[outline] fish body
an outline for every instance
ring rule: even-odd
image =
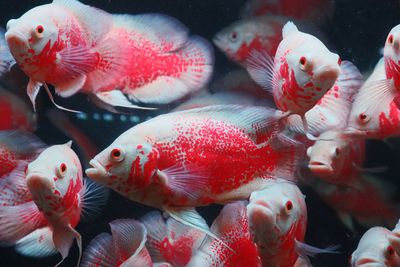
[[[80,266],[85,267],[110,266],[121,266],[130,267],[128,266],[152,267],[153,264],[148,251],[145,246],[147,231],[143,224],[133,219],[120,219],[111,222],[110,225],[112,234],[104,233],[99,234],[90,242],[83,255],[82,262]]]
[[[24,255],[36,257],[42,257],[54,254],[58,251],[62,256],[62,261],[66,258],[75,238],[81,253],[82,246],[80,234],[74,229],[81,219],[83,213],[91,212],[86,208],[91,205],[97,210],[99,205],[103,205],[107,197],[107,192],[98,187],[83,182],[82,171],[79,159],[70,147],[71,143],[61,145],[54,145],[43,150],[38,157],[29,163],[26,168],[10,177],[2,183],[2,191],[0,198],[3,207],[0,210],[0,239],[4,244],[15,245],[17,251]],[[87,199],[96,199],[94,203]]]
[[[224,203],[230,200],[247,198],[253,190],[260,188],[264,181],[278,177],[293,179],[293,172],[296,168],[299,151],[296,143],[277,132],[277,125],[272,116],[276,111],[258,107],[222,106],[213,106],[205,108],[195,109],[162,115],[136,126],[125,132],[91,161],[92,168],[86,170],[87,175],[93,179],[112,188],[124,196],[136,201],[160,208],[164,206],[186,207],[207,205],[211,203]]]
[[[307,210],[303,194],[294,184],[279,180],[273,181],[265,189],[253,192],[250,197],[249,203],[247,206],[247,215],[251,232],[257,245],[258,251],[264,266],[275,267],[289,267],[293,266],[299,257],[296,247],[296,242],[303,242],[306,230],[307,222]]]
[[[383,266],[390,267],[400,266],[400,256],[395,250],[393,246],[389,243],[390,238],[393,234],[391,231],[383,227],[373,227],[364,234],[360,240],[356,250],[352,253],[350,260],[351,267]]]
[[[30,78],[27,90],[33,104],[41,86],[46,83],[54,85],[56,93],[63,97],[68,97],[80,92],[94,95],[107,105],[139,108],[129,103],[128,99],[138,102],[161,104],[169,103],[201,88],[207,81],[212,71],[213,57],[209,44],[199,37],[189,37],[187,29],[179,22],[172,18],[161,14],[131,15],[113,15],[76,1],[56,0],[49,4],[35,7],[17,19],[10,20],[7,24],[6,38],[12,53],[20,67]]]
[[[348,125],[346,132],[349,135],[359,136],[374,139],[384,139],[390,137],[398,136],[400,133],[400,128],[398,127],[400,119],[400,112],[396,105],[395,100],[397,92],[394,86],[389,86],[392,84],[392,80],[386,80],[385,63],[383,58],[379,60],[372,73],[360,89],[354,100],[349,118]]]
[[[147,239],[146,246],[152,258],[153,262],[162,262],[171,264],[171,266],[187,266],[187,265],[205,238],[205,234],[201,231],[192,227],[187,226],[170,217],[166,221],[158,211],[154,211],[147,214],[141,218],[141,219],[147,230]]]

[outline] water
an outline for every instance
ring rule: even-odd
[[[376,1],[372,0],[335,0],[335,13],[332,19],[322,30],[327,37],[328,45],[344,59],[350,60],[363,72],[369,71],[375,64],[380,56],[379,52],[390,29],[399,23],[400,2],[395,0]],[[134,14],[154,12],[167,14],[178,19],[190,29],[191,33],[202,36],[209,40],[222,28],[239,19],[239,12],[246,0],[233,0],[229,1],[217,0],[167,0],[137,0],[133,1],[121,0],[97,1],[91,0],[84,3],[98,7],[111,13],[123,13]],[[306,197],[309,219],[306,240],[309,244],[322,247],[332,244],[340,244],[341,255],[331,256],[322,255],[313,260],[313,265],[319,267],[348,266],[348,259],[365,229],[357,224],[355,234],[347,229],[340,221],[333,210],[322,202],[310,188],[301,188]],[[66,99],[56,98],[57,102],[67,107],[81,110],[87,113],[87,117],[68,114],[72,122],[87,135],[92,142],[101,150],[113,141],[117,136],[137,123],[156,115],[158,112],[146,112],[138,111],[131,115],[107,115],[106,111],[99,109],[88,103],[85,96],[80,95]],[[120,218],[138,218],[150,210],[148,207],[132,202],[113,192],[110,200],[100,216],[93,222],[79,224],[77,230],[82,234],[84,247],[99,233],[109,231],[108,222]],[[400,155],[399,146],[390,147],[379,141],[368,141],[366,166],[386,166],[390,169],[380,176],[384,179],[398,184],[398,159]],[[56,144],[65,142],[70,139],[53,126],[45,114],[52,106],[44,92],[39,94],[39,107],[37,115],[39,119],[39,127],[36,134],[49,144]],[[19,266],[17,267],[51,266],[58,262],[59,255],[42,259],[29,258],[18,255],[10,248],[0,248],[0,266]],[[5,26],[9,19],[18,17],[29,9],[37,5],[47,3],[47,1],[4,1],[0,1],[0,25]],[[25,92],[26,78],[17,68],[0,82],[28,102]],[[219,50],[215,49],[216,59],[213,80],[238,67],[228,60]],[[198,209],[210,224],[220,210],[219,206]],[[77,255],[77,250],[75,245],[62,266],[75,266]]]

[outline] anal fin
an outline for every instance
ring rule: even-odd
[[[52,237],[52,231],[49,226],[44,228],[40,228],[32,232],[28,235],[21,239],[16,243],[16,250],[23,255],[27,256],[36,257],[46,257],[58,253],[54,245]]]
[[[108,110],[114,112],[116,111],[114,107],[120,107],[125,108],[136,109],[153,110],[157,108],[139,106],[139,105],[132,104],[122,92],[118,90],[112,90],[114,91],[99,92],[95,94],[95,97],[100,101],[95,101],[95,103],[99,106]]]

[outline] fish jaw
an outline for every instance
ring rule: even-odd
[[[334,171],[331,165],[329,164],[324,163],[320,161],[310,161],[309,165],[308,163],[308,167],[315,175],[319,176],[320,175],[326,176],[327,175],[333,175],[334,173]]]
[[[362,257],[355,262],[354,267],[384,267],[386,266],[382,263],[378,261],[380,260],[375,259],[373,255],[367,255],[363,257]]]
[[[262,247],[266,245],[270,239],[265,233],[268,233],[268,235],[273,235],[275,232],[275,217],[274,212],[268,203],[262,200],[258,200],[254,203],[250,203],[247,207],[247,215],[249,219],[249,225],[255,240],[257,240],[256,243]]]
[[[98,160],[94,159],[93,159],[88,163],[94,168],[89,168],[85,170],[86,175],[94,181],[104,184],[107,184],[110,179],[111,175],[106,169]]]
[[[340,73],[340,69],[339,65],[327,65],[319,67],[314,73],[315,77],[314,79],[313,77],[314,83],[317,87],[322,88],[322,92],[326,91],[333,87]]]

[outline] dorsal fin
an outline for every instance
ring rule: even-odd
[[[285,38],[289,35],[295,32],[298,32],[298,28],[297,27],[292,21],[288,21],[284,26],[282,30],[282,34],[283,38]]]

